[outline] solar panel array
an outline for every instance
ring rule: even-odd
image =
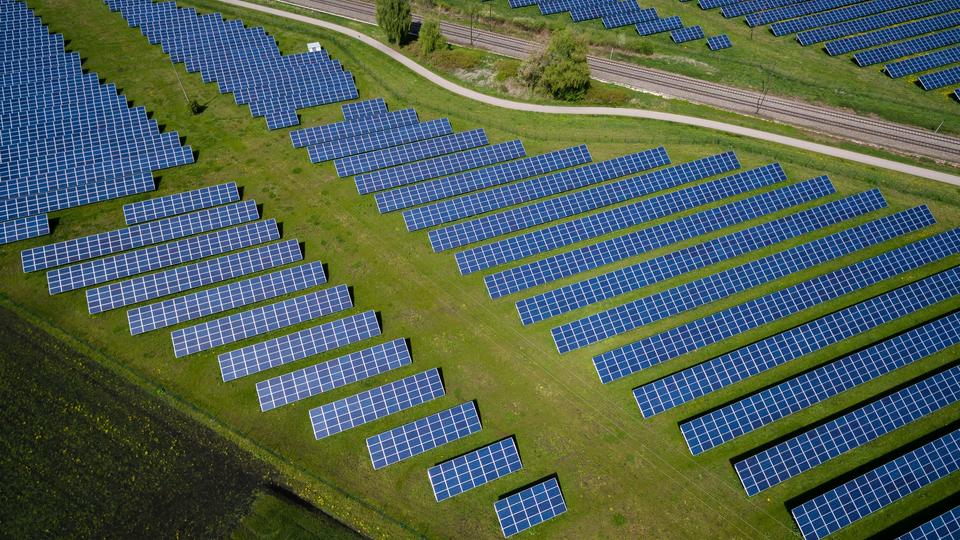
[[[459,151],[480,147],[488,144],[488,139],[483,128],[406,144],[377,151],[349,156],[336,160],[334,163],[338,176],[343,177],[360,174]]]
[[[516,305],[522,324],[530,324],[559,315],[698,269],[831,225],[885,207],[886,202],[878,190],[871,190],[733,233],[646,261],[625,267],[518,301]]]
[[[707,45],[711,51],[715,51],[733,47],[732,46],[732,43],[728,35],[724,34],[713,36],[707,38]]]
[[[514,438],[507,438],[483,447],[464,455],[441,463],[428,469],[428,475],[437,502],[441,502],[449,498],[497,479],[521,469],[522,465]]]
[[[735,469],[748,495],[752,495],[771,487],[853,449],[861,446],[933,412],[960,401],[960,367],[954,367],[866,405],[829,422],[818,426],[762,452],[735,463]]]
[[[420,454],[453,441],[458,440],[481,430],[481,423],[474,402],[470,401],[420,419],[368,438],[366,444],[374,469],[379,469]]]
[[[374,346],[305,368],[288,373],[257,383],[256,387],[261,410],[266,411],[360,381],[410,364],[412,360],[405,339],[398,339]]]
[[[661,18],[639,23],[635,25],[637,32],[642,36],[647,36],[679,29],[684,26],[680,18],[676,16]]]
[[[957,253],[960,248],[960,229],[927,238],[789,287],[619,348],[594,357],[594,364],[602,382],[607,383],[635,372],[667,361],[697,349],[793,314],[908,271]]]
[[[354,155],[431,138],[452,133],[452,128],[448,119],[439,119],[371,133],[351,138],[338,139],[307,147],[309,157],[312,163],[319,163]]]
[[[155,3],[150,0],[104,0],[112,11],[120,12],[132,27],[138,27],[151,43],[160,44],[174,63],[184,63],[188,72],[200,72],[205,82],[217,82],[221,93],[233,93],[236,103],[248,105],[254,117],[264,117],[270,130],[299,124],[298,109],[358,98],[352,75],[323,51],[282,55],[275,41],[260,28],[247,28],[239,21],[225,21],[219,13],[201,17],[194,9],[179,8],[173,3]]]
[[[290,131],[290,137],[294,148],[300,148],[318,145],[335,140],[354,138],[372,133],[400,128],[406,126],[417,124],[419,120],[417,112],[413,109],[401,109],[403,110],[389,112],[385,111],[377,114],[319,126]]]
[[[649,417],[787,363],[921,310],[960,294],[960,270],[952,269],[835,312],[810,322],[751,344],[747,346],[634,389],[634,396],[643,415]]]
[[[960,506],[957,506],[901,536],[898,540],[951,540],[960,537]]]
[[[5,1],[1,5],[0,35],[6,60],[2,70],[3,87],[0,108],[4,126],[2,137],[3,159],[0,163],[0,243],[4,244],[50,234],[47,213],[154,190],[151,172],[193,162],[193,153],[189,146],[181,146],[177,132],[161,133],[157,121],[148,119],[145,107],[128,107],[126,96],[118,93],[115,84],[101,84],[97,73],[84,73],[79,53],[65,53],[63,35],[51,34],[31,9],[21,2]]]
[[[566,512],[567,508],[559,484],[554,477],[519,492],[497,501],[494,506],[504,536],[509,537],[526,530],[532,527]]]
[[[700,25],[696,25],[689,27],[684,27],[673,31],[669,34],[674,43],[682,43],[695,40],[704,39],[704,31]]]
[[[766,256],[743,264],[589,316],[555,328],[551,331],[558,351],[562,354],[721,299],[743,291],[828,262],[932,224],[933,220],[925,208],[892,215]]]
[[[884,62],[911,55],[925,52],[934,49],[960,43],[960,27],[944,32],[927,35],[856,53],[853,57],[857,64],[862,67]],[[956,24],[960,25],[960,14],[957,14]]]
[[[775,32],[781,29],[789,33],[804,28],[814,28],[800,33],[796,37],[800,44],[805,46],[881,28],[932,15],[941,14],[955,9],[958,5],[955,0],[940,0],[918,5],[909,5],[900,9],[879,13],[889,6],[897,4],[892,0],[875,0],[875,2],[867,2],[846,8],[850,13],[831,16],[834,12],[829,12],[815,16],[813,20],[804,23],[789,21],[772,26]],[[847,21],[818,28],[825,21]],[[870,16],[853,20],[845,20],[852,17],[857,17],[867,13],[878,13]],[[916,2],[916,0],[904,0],[907,4]]]
[[[790,510],[805,540],[822,538],[868,515],[872,514],[912,493],[957,471],[960,467],[960,430],[949,433],[922,446],[887,462]]]
[[[386,416],[444,396],[444,386],[438,370],[434,368],[312,409],[309,412],[315,438],[319,440]]]
[[[826,51],[832,55],[843,54],[918,36],[939,30],[950,29],[960,24],[960,12],[947,14],[865,33],[832,41],[825,44]],[[930,49],[929,44],[944,32],[905,41],[901,44],[892,44],[875,50],[904,46],[912,47],[920,43],[920,48],[912,52],[921,52]],[[870,50],[853,55],[859,66],[869,65],[876,62],[862,63],[860,56],[872,54]],[[888,57],[878,61],[883,61],[910,54],[913,49],[906,49],[904,54]]]
[[[927,91],[944,87],[960,83],[960,66],[922,75],[918,79],[922,88]]]
[[[960,314],[955,313],[803,374],[714,411],[682,423],[680,427],[692,454],[696,455],[852,388],[960,343]]]
[[[960,61],[960,47],[953,47],[948,49],[944,49],[928,54],[913,57],[909,59],[885,65],[883,69],[891,78],[897,78],[916,73],[929,70]]]
[[[232,203],[240,200],[239,191],[236,183],[230,182],[212,186],[124,205],[123,210],[124,218],[127,225],[133,225],[145,222],[191,212],[220,205]]]

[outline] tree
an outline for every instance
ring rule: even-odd
[[[518,75],[529,87],[541,90],[558,99],[573,101],[582,99],[589,88],[590,80],[590,71],[587,62],[587,46],[585,41],[568,30],[564,30],[553,35],[546,48],[528,58],[520,68]]]
[[[376,17],[378,25],[384,30],[390,43],[403,44],[407,37],[410,31],[412,23],[412,15],[409,0],[377,0],[376,5]]]
[[[439,21],[435,18],[431,17],[425,20],[420,27],[418,40],[420,44],[420,50],[422,54],[428,54],[437,50],[445,49],[447,44],[445,39],[441,32]]]

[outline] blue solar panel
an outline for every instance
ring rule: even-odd
[[[588,4],[579,5],[571,7],[569,11],[572,19],[576,22],[580,22],[600,18],[606,15],[611,15],[621,13],[639,12],[641,9],[635,0],[626,0],[610,3]],[[623,26],[634,23],[628,22],[619,26]]]
[[[635,25],[637,32],[642,36],[652,35],[682,28],[683,24],[680,18],[676,16],[669,17],[642,22]]]
[[[960,46],[958,46],[915,57],[905,60],[885,65],[884,70],[890,77],[897,78],[916,73],[929,70],[960,61]]]
[[[771,448],[733,464],[748,495],[753,495],[782,482],[853,449],[860,447],[882,436],[960,400],[960,367],[954,367],[866,405],[831,421],[804,432]]]
[[[876,0],[872,2],[867,2],[836,11],[846,11],[841,15],[826,16],[835,12],[815,15],[808,18],[778,23],[772,27],[777,36],[803,29],[814,28],[797,34],[797,41],[805,46],[913,20],[950,11],[958,6],[956,0],[941,0],[890,11],[884,11],[902,2],[907,4],[916,3],[924,0]],[[861,17],[870,13],[878,13],[874,15],[820,28],[816,27],[829,22],[842,21],[856,17]]]
[[[607,234],[780,182],[786,179],[779,166],[773,165],[740,173],[721,179],[601,212],[467,250],[456,254],[459,271],[464,275]],[[647,192],[670,188],[714,175],[714,167],[702,167],[702,163],[693,162],[659,171],[623,182],[617,182],[594,188],[602,197],[604,204],[613,204]],[[695,165],[691,169],[685,165]]]
[[[824,46],[828,53],[832,55],[843,54],[895,41],[922,35],[933,31],[951,28],[960,24],[960,13],[950,13],[948,14],[903,24],[829,42]],[[889,47],[905,47],[919,46],[918,53],[931,48],[925,45],[945,34],[955,34],[959,29],[948,32],[944,32],[907,41],[902,44],[894,44]],[[870,56],[873,51],[866,51],[853,56],[860,66],[868,65],[896,58],[910,54],[909,49],[905,53],[894,56],[885,57],[879,60],[866,63],[861,60],[860,55]],[[952,44],[956,41],[948,41],[944,45]],[[881,47],[878,51],[888,47]]]
[[[715,51],[733,47],[730,38],[725,34],[720,35],[714,36],[707,38],[707,43],[708,47],[711,51]]]
[[[698,398],[832,345],[928,307],[960,294],[960,269],[951,269],[804,324],[642,386],[634,390],[634,396],[643,415],[649,417]]]
[[[50,234],[49,222],[47,214],[38,215],[7,221],[0,223],[0,245]]]
[[[260,247],[254,249],[167,270],[162,272],[140,276],[132,279],[87,290],[86,295],[89,314],[94,314],[158,298],[275,267],[302,260],[302,254],[297,240],[289,240]]]
[[[832,490],[795,507],[791,511],[805,540],[819,539],[885,507],[930,484],[955,472],[960,468],[960,429],[937,439],[917,449],[896,458]]]
[[[355,177],[355,183],[360,194],[366,194],[468,170],[518,158],[525,156],[525,151],[520,139],[439,157],[360,175]]]
[[[497,298],[602,266],[733,225],[825,196],[834,192],[833,186],[825,176],[809,181],[793,185],[652,227],[644,229],[489,275],[485,277],[485,284],[491,298]]]
[[[618,177],[666,164],[669,160],[664,149],[660,147],[653,149],[612,159],[508,185],[405,211],[403,214],[408,230],[413,231],[479,214],[598,183]],[[444,238],[457,228],[449,227],[442,233]],[[445,250],[457,246],[450,244]],[[447,245],[445,240],[440,244]]]
[[[552,334],[558,351],[562,354],[708,304],[749,289],[828,262],[933,224],[934,220],[925,206],[894,214],[805,243],[619,306],[599,312],[552,329]]]
[[[312,163],[317,163],[412,142],[452,133],[452,128],[448,120],[444,118],[389,130],[381,131],[353,138],[340,139],[308,147],[308,152]]]
[[[379,212],[384,213],[434,201],[518,180],[552,172],[565,168],[590,162],[592,158],[585,144],[522,159],[423,183],[381,193],[375,195]]]
[[[405,339],[401,338],[288,373],[257,383],[256,387],[261,410],[266,411],[360,381],[412,363]]]
[[[923,89],[927,91],[955,84],[960,83],[960,67],[955,67],[950,69],[922,75],[918,78],[919,82]]]
[[[359,174],[455,152],[487,145],[489,141],[483,129],[478,129],[407,144],[367,153],[354,155],[339,159],[334,162],[338,176],[343,177]]]
[[[379,115],[387,112],[387,106],[383,98],[376,98],[342,105],[341,108],[344,118],[348,120],[355,120],[363,117]]]
[[[403,110],[372,116],[291,131],[290,136],[293,146],[299,148],[317,145],[335,140],[353,138],[372,133],[394,129],[418,123],[418,115],[414,109],[403,109]]]
[[[753,27],[784,20],[797,18],[814,13],[825,11],[857,3],[860,0],[808,0],[808,1],[796,3],[777,9],[769,9],[756,13],[748,14],[745,19],[748,25]]]
[[[651,8],[614,13],[602,15],[602,23],[606,29],[612,29],[636,24],[657,19],[658,15],[656,10]]]
[[[955,540],[960,537],[960,506],[957,506],[903,535],[897,540]]]
[[[508,537],[526,530],[567,511],[565,502],[556,478],[551,478],[526,489],[497,501],[494,506],[504,536]]]
[[[380,335],[379,322],[373,310],[327,323],[219,355],[218,360],[224,382],[262,371]]]
[[[118,181],[112,180],[75,185],[56,191],[47,192],[13,199],[0,200],[0,221],[4,221],[81,206],[154,190],[156,186],[151,173],[147,172]]]
[[[405,378],[310,410],[310,416],[315,438],[319,440],[349,429],[371,422],[389,415],[444,396],[444,386],[438,370],[434,368]]]
[[[270,219],[182,240],[60,268],[47,272],[49,294],[56,294],[90,286],[204,258],[278,239],[279,233],[276,220]]]
[[[255,201],[246,201],[152,222],[144,223],[125,228],[32,248],[21,252],[22,266],[24,273],[41,270],[137,248],[256,220],[260,217]]]
[[[320,285],[327,281],[321,262],[310,263],[233,283],[129,310],[127,316],[131,335],[135,335],[234,309],[269,299],[274,298]]]
[[[514,439],[511,437],[491,444],[459,457],[441,463],[428,469],[428,475],[437,503],[517,471],[523,467]]]
[[[667,254],[518,301],[516,305],[522,323],[526,325],[559,315],[695,270],[733,258],[884,207],[886,202],[878,190],[872,190],[819,206]]]
[[[947,31],[929,35],[860,52],[854,55],[854,59],[860,67],[867,66],[943,47],[954,44],[960,43],[960,27]],[[958,13],[956,24],[960,25],[960,13]]]
[[[368,438],[366,444],[374,469],[379,469],[423,453],[443,445],[463,438],[481,430],[481,422],[474,403],[471,401],[417,420]]]
[[[133,225],[144,222],[190,212],[219,205],[235,202],[239,200],[239,193],[236,183],[231,182],[217,185],[124,205],[123,211],[126,224]]]
[[[341,285],[333,288],[308,294],[181,329],[171,332],[174,353],[177,358],[211,349],[329,315],[353,307],[352,298],[346,285]]]
[[[698,25],[696,25],[689,27],[685,27],[672,31],[670,35],[673,42],[677,44],[695,40],[704,39],[705,36],[702,27]]]
[[[817,277],[672,329],[595,357],[594,362],[601,380],[606,383],[640,370],[680,356],[686,353],[799,312],[815,305],[829,301],[956,253],[960,250],[960,229],[931,237]]]
[[[955,313],[788,380],[775,386],[751,395],[724,407],[680,424],[680,429],[692,453],[696,455],[825,400],[849,389],[880,377],[890,372],[960,343],[960,314]]]

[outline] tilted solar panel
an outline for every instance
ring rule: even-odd
[[[428,469],[428,476],[432,486],[436,500],[440,502],[449,498],[497,479],[521,469],[522,465],[515,441],[511,437],[483,447],[467,454],[441,463]]]
[[[955,84],[960,83],[960,66],[945,70],[921,75],[918,79],[922,88],[927,91]]]
[[[920,35],[939,30],[951,28],[960,24],[960,13],[950,13],[944,15],[907,23],[829,42],[824,47],[830,55],[839,55]],[[937,39],[933,36],[926,36],[904,43],[923,43],[929,39]],[[870,65],[861,61],[860,54],[870,55],[870,50],[854,56],[859,66]],[[888,57],[871,63],[876,63],[906,55],[902,55]],[[899,46],[899,44],[895,44],[890,47]],[[929,49],[924,48],[917,52]]]
[[[239,191],[235,181],[171,195],[123,205],[123,211],[126,224],[133,225],[144,222],[190,212],[224,204],[231,203],[239,200]]]
[[[156,184],[150,171],[118,181],[113,180],[76,185],[59,190],[12,199],[0,200],[0,221],[4,221],[71,208],[156,190]]]
[[[380,115],[387,112],[387,106],[383,98],[377,98],[341,105],[342,114],[346,120],[353,120],[368,116]]]
[[[50,234],[49,221],[47,214],[40,214],[38,215],[7,221],[0,223],[0,245]]]
[[[308,152],[312,163],[319,163],[352,155],[381,149],[452,133],[452,127],[446,118],[373,133],[352,138],[340,139],[308,147]]]
[[[683,24],[680,18],[676,16],[669,17],[642,22],[635,25],[637,32],[642,36],[646,36],[678,29],[682,28]]]
[[[690,27],[685,27],[675,30],[670,33],[671,38],[674,43],[682,43],[702,39],[705,37],[702,27],[698,25],[695,25]]]
[[[343,177],[360,174],[446,154],[487,145],[489,141],[483,129],[477,129],[406,144],[377,151],[349,156],[334,161],[335,168],[339,177]]]
[[[567,507],[556,478],[551,478],[497,501],[494,506],[504,537],[509,537],[555,517],[567,511]]]
[[[956,0],[941,0],[932,2],[910,6],[824,27],[815,28],[808,25],[819,25],[824,21],[832,19],[842,20],[841,16],[835,16],[831,18],[819,17],[800,27],[809,27],[814,29],[801,32],[797,35],[798,42],[805,46],[829,40],[890,26],[920,18],[947,12],[958,7]],[[884,9],[889,3],[885,2],[872,10],[860,9],[859,5],[846,8],[852,10],[846,17],[859,16],[866,13]],[[785,21],[782,28],[790,29],[797,28],[798,25],[787,26],[794,21]]]
[[[960,506],[958,506],[936,517],[905,534],[900,536],[898,540],[951,540],[960,537]]]
[[[458,440],[481,430],[481,423],[474,402],[470,401],[454,407],[417,420],[371,437],[366,440],[367,447],[374,469],[379,469],[423,453],[453,441]]]
[[[948,31],[924,36],[856,53],[853,57],[857,64],[862,67],[884,62],[938,48],[960,43],[960,27]],[[960,26],[960,13],[958,13],[956,23]]]
[[[724,49],[732,47],[731,39],[725,34],[715,36],[709,37],[707,40],[707,45],[711,51],[715,51]]]
[[[915,57],[905,60],[885,65],[883,69],[891,78],[897,78],[916,73],[929,70],[950,64],[960,62],[960,46],[958,46]]]
[[[315,127],[305,128],[291,131],[290,136],[293,146],[297,148],[312,146],[340,139],[353,138],[376,132],[395,129],[419,123],[418,115],[414,109],[403,109],[403,110],[323,125]]]

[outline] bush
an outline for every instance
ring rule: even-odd
[[[495,64],[496,72],[495,79],[499,82],[504,82],[510,79],[517,77],[518,71],[520,67],[520,62],[513,59],[501,59]]]
[[[377,0],[376,5],[376,17],[377,23],[384,31],[387,37],[389,43],[403,44],[409,34],[412,24],[412,15],[409,0]]]
[[[420,28],[418,39],[420,46],[420,50],[421,54],[429,54],[435,51],[445,49],[447,45],[446,41],[441,32],[439,21],[432,17],[425,20]]]
[[[568,30],[564,30],[553,35],[546,48],[527,59],[518,71],[519,78],[530,87],[544,91],[555,98],[568,101],[577,101],[583,98],[590,86],[590,73],[587,61],[587,46],[585,41]]]

